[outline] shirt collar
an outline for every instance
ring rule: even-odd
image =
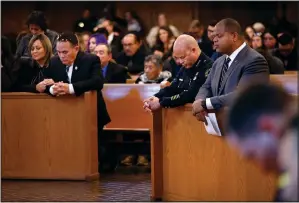
[[[246,42],[244,42],[240,47],[235,50],[232,54],[226,57],[226,60],[229,56],[231,62],[234,61],[234,60],[241,50],[246,46]]]
[[[108,37],[108,41],[107,39],[108,44],[112,44],[110,43],[112,42],[114,37],[114,33],[111,33]]]

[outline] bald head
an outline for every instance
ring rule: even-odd
[[[182,34],[184,35],[180,35],[176,40],[173,46],[173,57],[177,64],[186,68],[191,68],[193,65],[197,60],[201,53],[201,51],[196,40],[191,36],[190,35]]]
[[[194,39],[195,38],[189,35],[183,34],[184,35],[180,35],[176,40],[173,47],[174,51],[176,49],[190,49],[194,48],[199,50],[199,47],[197,41]]]

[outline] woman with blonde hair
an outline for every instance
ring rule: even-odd
[[[18,78],[16,84],[15,90],[22,92],[31,92],[40,93],[44,92],[47,85],[55,84],[52,79],[47,79],[46,77],[51,57],[53,56],[52,47],[51,43],[48,37],[44,34],[37,34],[39,35],[34,35],[31,39],[29,43],[30,57],[20,57],[20,68],[18,72]]]

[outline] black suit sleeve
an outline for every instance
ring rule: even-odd
[[[85,92],[92,90],[101,90],[103,87],[103,76],[101,71],[100,70],[101,66],[100,65],[100,61],[98,57],[94,56],[90,57],[92,58],[88,58],[88,60],[91,60],[90,75],[90,79],[73,83],[72,83],[76,96],[79,96]]]
[[[35,75],[34,69],[33,66],[32,59],[28,57],[22,57],[18,59],[20,67],[19,68],[17,72],[16,70],[16,82],[14,88],[15,91],[22,92],[27,92],[38,93],[37,89],[36,91],[36,86],[35,84],[31,84],[31,81]]]

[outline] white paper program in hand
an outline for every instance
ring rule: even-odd
[[[205,117],[207,121],[207,125],[205,124],[204,123],[205,127],[205,128],[208,133],[208,134],[222,136],[220,131],[216,117],[216,114],[214,113],[208,113],[207,117],[206,115]]]

